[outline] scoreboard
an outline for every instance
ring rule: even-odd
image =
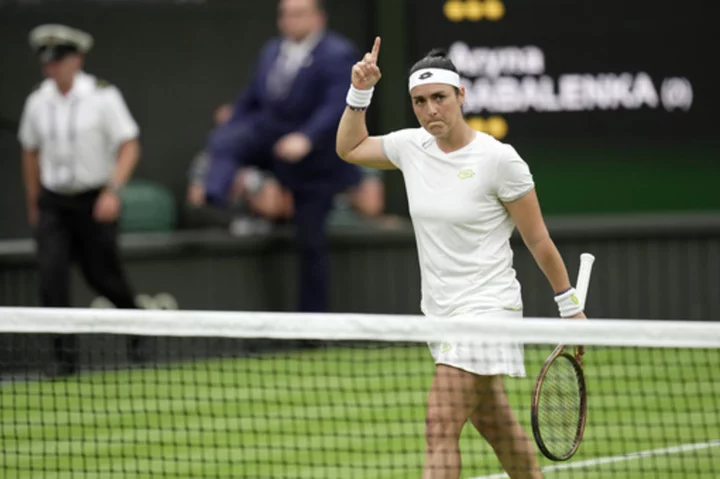
[[[663,141],[710,140],[717,133],[716,108],[720,106],[719,83],[714,77],[718,27],[711,24],[713,3],[706,0],[538,0],[412,0],[411,5],[414,62],[435,47],[446,48],[458,69],[467,92],[465,112],[472,125],[499,138],[598,138],[630,141],[640,139]]]

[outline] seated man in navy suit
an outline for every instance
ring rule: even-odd
[[[273,172],[280,182],[293,196],[297,243],[300,255],[299,308],[300,312],[323,312],[327,310],[328,256],[325,226],[336,194],[358,184],[361,179],[360,170],[355,166],[339,160],[335,152],[336,130],[345,107],[351,68],[359,57],[350,41],[325,29],[326,17],[321,0],[280,0],[278,12],[278,25],[283,37],[273,39],[266,44],[259,57],[251,83],[236,102],[230,121],[212,133],[208,147],[211,159],[206,182],[207,199],[217,204],[225,201],[236,170],[241,166],[253,165]]]

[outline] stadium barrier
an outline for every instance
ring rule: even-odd
[[[684,215],[680,216],[639,216],[548,219],[548,226],[573,276],[577,273],[577,259],[584,250],[595,254],[597,261],[588,307],[595,318],[668,319],[707,320],[720,317],[720,235],[720,215]],[[122,240],[123,255],[141,307],[148,309],[253,311],[292,311],[295,303],[296,277],[291,233],[286,231],[263,237],[234,238],[223,232],[194,231],[169,234],[127,235]],[[332,276],[331,309],[335,312],[414,314],[419,313],[420,281],[412,229],[386,230],[364,229],[332,232]],[[35,306],[37,286],[32,241],[0,241],[0,306]],[[553,317],[556,312],[549,285],[517,235],[513,239],[515,254],[514,263],[522,284],[526,316]],[[39,356],[35,362],[42,363],[48,347],[28,348],[23,341],[48,345],[51,338],[22,335],[0,335],[0,361],[35,350]],[[76,272],[72,278],[74,305],[78,307],[108,307],[107,302],[92,293]],[[108,346],[102,339],[89,338],[81,343],[85,359],[115,356],[94,354]],[[215,351],[206,345],[176,344],[172,342],[153,346],[177,351],[163,354],[182,354],[182,349]],[[235,351],[249,344],[231,343],[227,347]]]

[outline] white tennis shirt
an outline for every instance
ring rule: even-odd
[[[118,89],[80,71],[74,79],[72,88],[67,95],[62,95],[53,80],[46,80],[26,99],[18,136],[24,150],[39,150],[41,184],[46,188],[57,193],[66,194],[78,193],[102,187],[110,180],[116,164],[117,149],[121,144],[138,136],[139,130]]]
[[[503,204],[520,198],[535,186],[529,168],[512,146],[500,142],[482,132],[467,146],[450,154],[439,149],[433,136],[423,128],[396,131],[384,136],[382,141],[385,155],[404,175],[410,213],[416,238],[421,274],[422,310],[425,315],[443,316],[503,309],[522,309],[521,289],[513,265],[513,253],[508,240],[516,226]]]

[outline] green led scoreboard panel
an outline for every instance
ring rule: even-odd
[[[709,140],[716,134],[720,84],[715,77],[719,27],[713,24],[713,3],[705,0],[640,0],[631,2],[615,0],[414,0],[410,4],[413,31],[412,52],[414,61],[436,47],[446,48],[460,72],[467,94],[465,111],[474,126],[497,137],[512,140],[539,138],[600,138],[618,142],[638,140],[673,141]]]

